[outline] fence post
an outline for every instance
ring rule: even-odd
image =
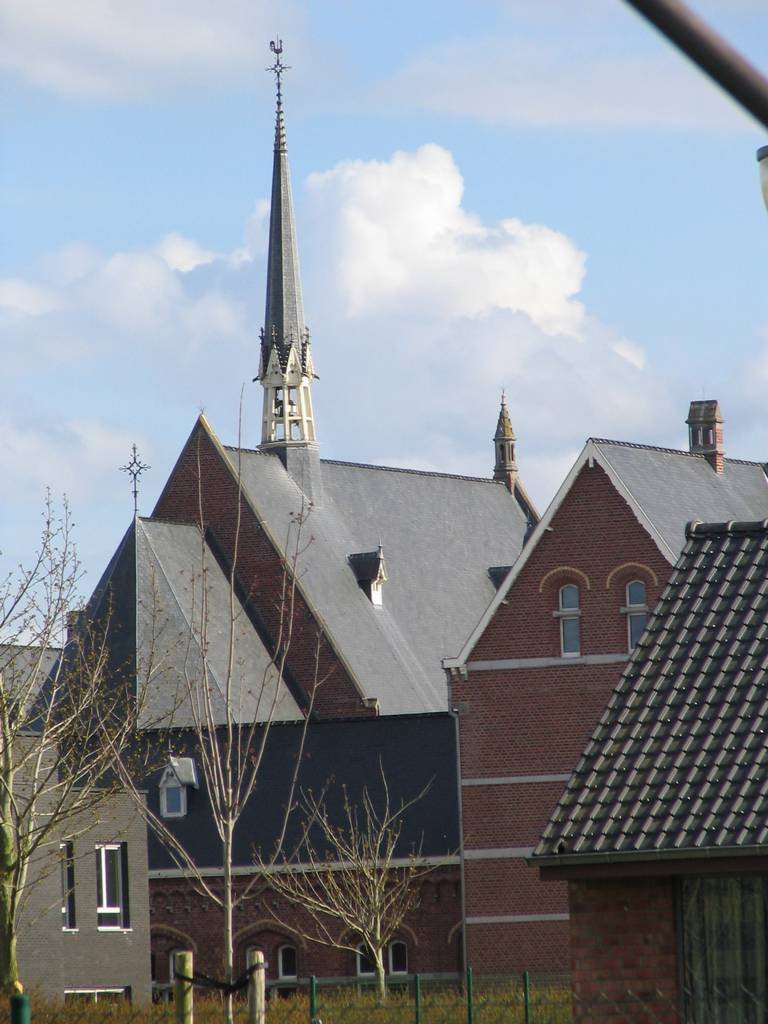
[[[530,976],[528,971],[525,970],[522,977],[523,983],[524,1007],[524,1024],[531,1024],[530,986]]]
[[[193,978],[193,954],[190,950],[174,954],[174,994],[175,1020],[176,1024],[193,1024],[193,984],[175,975],[180,974],[187,978]]]
[[[11,1024],[30,1024],[31,1018],[31,1013],[29,995],[18,992],[11,995],[10,1000],[10,1016]]]
[[[255,968],[250,975],[248,987],[248,1024],[265,1024],[266,973],[263,952],[259,950],[249,949],[247,955],[247,968]]]
[[[414,974],[414,995],[415,1017],[415,1024],[421,1024],[421,982],[419,974]]]
[[[467,1009],[467,1024],[474,1024],[473,986],[473,971],[472,967],[467,967],[466,972],[466,987]]]
[[[317,981],[316,976],[312,975],[310,978],[309,987],[309,1008],[310,1024],[316,1024],[317,1018]]]

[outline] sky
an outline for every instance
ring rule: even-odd
[[[323,457],[489,477],[500,392],[507,392],[523,481],[543,510],[589,435],[684,448],[688,403],[717,397],[724,413],[727,455],[768,461],[768,217],[760,196],[755,150],[768,142],[765,132],[621,0],[279,0],[0,0],[0,343],[3,385],[0,407],[0,571],[30,560],[40,528],[46,490],[70,503],[89,593],[132,519],[133,501],[125,466],[135,442],[147,469],[140,481],[139,512],[149,514],[201,410],[222,442],[259,443],[258,333],[262,325],[274,106],[269,39],[283,39],[285,111],[306,310],[317,374],[312,396]],[[768,71],[768,11],[764,0],[697,0],[691,5],[759,67]]]

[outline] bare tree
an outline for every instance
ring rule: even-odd
[[[377,801],[366,786],[358,803],[352,799],[346,786],[342,786],[341,815],[329,809],[327,789],[317,796],[310,791],[302,792],[300,802],[303,819],[301,838],[290,856],[284,856],[278,866],[262,864],[274,892],[304,909],[312,923],[301,931],[306,939],[357,954],[361,945],[374,966],[378,998],[386,998],[385,951],[400,926],[419,902],[417,880],[435,868],[421,856],[421,843],[414,843],[404,855],[399,843],[408,810],[428,793],[429,784],[412,798],[392,806],[386,775],[381,767],[382,797]]]
[[[297,588],[303,559],[312,542],[306,531],[311,508],[306,502],[288,519],[284,541],[280,589],[277,596],[278,628],[261,666],[254,665],[248,645],[255,634],[244,609],[251,595],[243,593],[238,582],[238,558],[241,539],[242,485],[238,466],[235,530],[224,594],[221,588],[221,570],[210,550],[201,500],[198,512],[198,565],[190,565],[185,575],[191,626],[183,636],[166,637],[167,630],[156,607],[149,613],[151,642],[139,655],[138,673],[151,694],[158,686],[177,687],[161,741],[173,747],[175,730],[193,737],[190,751],[199,761],[204,788],[219,845],[222,877],[209,876],[167,821],[143,801],[142,782],[119,757],[115,759],[122,780],[166,850],[195,890],[221,909],[223,923],[222,944],[225,985],[232,985],[234,978],[234,916],[236,908],[251,895],[259,879],[255,868],[251,878],[235,877],[235,840],[244,812],[255,791],[280,701],[288,697],[303,726],[279,832],[274,838],[274,857],[282,849],[301,765],[307,726],[312,716],[315,694],[322,681],[319,669],[323,638],[318,630],[315,643],[315,664],[302,707],[294,702],[285,684],[286,667],[296,625]],[[224,1020],[232,1022],[232,991],[224,989]]]
[[[0,584],[0,989],[10,991],[18,984],[17,939],[21,913],[28,890],[42,871],[58,870],[61,836],[87,830],[99,816],[99,809],[120,787],[112,768],[115,751],[128,763],[140,702],[126,700],[125,682],[111,665],[104,632],[82,628],[62,651],[71,617],[76,611],[81,570],[72,539],[72,521],[67,503],[58,512],[47,497],[39,547],[30,564],[8,572]]]

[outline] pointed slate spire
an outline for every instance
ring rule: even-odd
[[[510,492],[514,493],[518,472],[515,457],[515,443],[516,439],[510,417],[505,392],[502,390],[501,405],[494,439],[495,453],[495,463],[493,479],[504,482]]]
[[[279,39],[269,44],[276,60],[268,70],[276,75],[277,94],[267,276],[265,322],[261,337],[261,354],[259,378],[264,389],[264,407],[261,446],[311,443],[315,441],[310,385],[314,374],[308,334],[304,317],[282,97],[281,76],[288,67],[281,62],[282,43]]]

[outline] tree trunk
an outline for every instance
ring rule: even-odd
[[[385,973],[383,952],[382,948],[378,948],[375,952],[374,957],[374,961],[376,980],[377,1001],[381,1002],[385,1000],[387,996]]]
[[[224,912],[225,920],[224,924],[225,952],[225,980],[231,984],[234,975],[233,954],[233,887],[232,862],[233,830],[231,822],[226,822],[223,847],[224,861]],[[224,1016],[225,1024],[233,1024],[233,998],[231,993],[226,993],[224,1001]]]
[[[9,994],[13,994],[19,979],[18,972],[14,903],[13,880],[5,871],[0,876],[0,991]]]

